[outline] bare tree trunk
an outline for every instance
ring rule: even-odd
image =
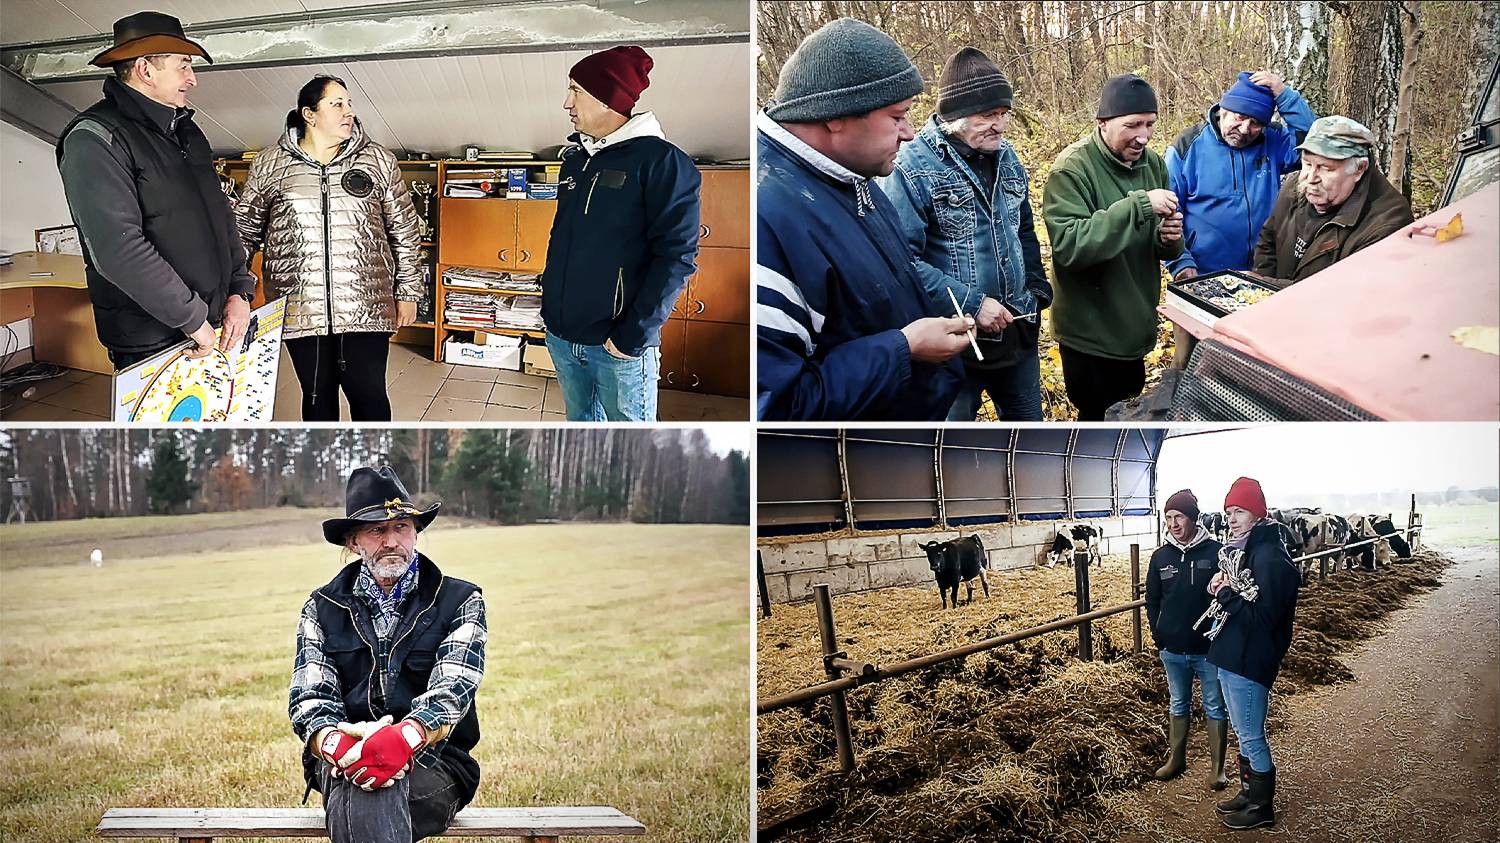
[[[1394,39],[1389,37],[1388,17],[1394,1],[1348,3],[1339,7],[1344,48],[1336,65],[1330,68],[1330,95],[1333,112],[1356,120],[1370,128],[1377,136],[1376,163],[1388,172],[1388,159],[1394,116],[1394,89],[1399,70],[1399,35]]]
[[[1329,7],[1318,0],[1304,0],[1300,2],[1267,4],[1266,15],[1268,26],[1268,66],[1279,72],[1307,101],[1315,114],[1322,115],[1330,113],[1328,100],[1329,52],[1331,25]]]
[[[1404,52],[1400,78],[1400,92],[1398,96],[1391,154],[1390,181],[1410,199],[1411,194],[1410,171],[1412,120],[1415,103],[1420,44],[1424,34],[1420,26],[1421,0],[1399,3],[1404,13],[1402,17],[1402,36]]]

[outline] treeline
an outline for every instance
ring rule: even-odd
[[[441,499],[447,511],[511,524],[547,519],[623,520],[652,523],[749,523],[748,459],[744,453],[715,454],[701,429],[531,429],[517,430],[369,429],[209,429],[198,431],[120,428],[104,430],[35,429],[0,431],[0,469],[7,480],[0,505],[13,518],[24,496],[29,521],[187,512],[212,512],[276,506],[343,507],[346,475],[356,466],[391,464],[420,502]]]
[[[1317,115],[1342,114],[1362,121],[1378,135],[1378,167],[1411,195],[1419,217],[1431,209],[1452,165],[1457,133],[1467,126],[1500,44],[1500,3],[1445,0],[1358,0],[1354,2],[1294,2],[1086,0],[1063,2],[895,2],[891,0],[791,0],[758,4],[758,106],[772,97],[780,68],[805,35],[838,16],[861,18],[892,36],[911,56],[929,85],[912,110],[914,127],[933,111],[937,75],[948,56],[966,44],[986,50],[1014,84],[1016,118],[1010,135],[1030,172],[1046,164],[1089,125],[1103,80],[1114,73],[1136,72],[1154,84],[1162,110],[1153,149],[1162,150],[1180,129],[1200,119],[1242,70],[1271,69],[1304,95]]]

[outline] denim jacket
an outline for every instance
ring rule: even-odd
[[[1047,282],[1031,222],[1027,174],[1009,141],[1003,141],[997,153],[997,179],[993,191],[987,191],[933,117],[912,141],[902,146],[892,174],[878,181],[896,209],[912,252],[918,276],[942,313],[952,312],[946,289],[951,290],[965,314],[976,315],[985,295],[999,300],[1016,315],[1034,313],[1051,303],[1051,289]],[[1023,253],[1023,234],[1031,237]]]

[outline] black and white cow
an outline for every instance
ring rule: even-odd
[[[1271,508],[1267,510],[1268,517],[1278,524],[1281,538],[1290,556],[1294,559],[1302,554],[1302,542],[1294,523],[1293,516],[1286,511],[1278,508]]]
[[[974,578],[980,580],[985,597],[989,598],[989,590],[985,571],[989,568],[988,559],[981,538],[975,534],[954,540],[943,542],[934,541],[919,545],[927,552],[930,568],[935,575],[944,609],[949,608],[948,593],[952,592],[952,607],[958,606],[958,587],[961,581],[967,586],[967,602],[972,603]]]
[[[1405,560],[1411,558],[1412,554],[1411,548],[1403,533],[1395,527],[1390,514],[1378,517],[1371,515],[1372,525],[1376,533],[1386,538],[1397,559]]]
[[[1199,518],[1199,523],[1209,534],[1213,538],[1218,541],[1223,541],[1227,528],[1227,522],[1222,512],[1201,512]]]
[[[1303,512],[1291,516],[1292,527],[1300,547],[1300,553],[1295,555],[1307,555],[1333,550],[1341,551],[1329,554],[1332,566],[1336,569],[1339,562],[1345,555],[1341,549],[1349,539],[1349,525],[1347,520],[1338,515]],[[1300,566],[1305,581],[1310,570],[1321,563],[1315,559],[1304,559]]]
[[[1073,554],[1077,552],[1085,552],[1089,563],[1095,563],[1102,567],[1101,532],[1098,527],[1085,524],[1059,524],[1053,541],[1047,555],[1046,567],[1051,567],[1063,561],[1071,562]]]
[[[1360,542],[1375,539],[1379,540],[1356,548],[1351,552],[1365,570],[1374,570],[1378,567],[1390,565],[1393,553],[1388,539],[1382,538],[1373,524],[1379,517],[1365,514],[1353,514],[1349,516],[1351,541]]]

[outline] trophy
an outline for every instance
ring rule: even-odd
[[[237,202],[238,185],[234,178],[228,175],[225,162],[221,160],[215,163],[214,168],[220,184],[221,189],[225,194],[232,209]]]
[[[419,220],[419,236],[422,241],[432,241],[431,204],[431,199],[435,191],[434,186],[430,182],[419,180],[411,182],[411,189],[414,199],[414,204]]]

